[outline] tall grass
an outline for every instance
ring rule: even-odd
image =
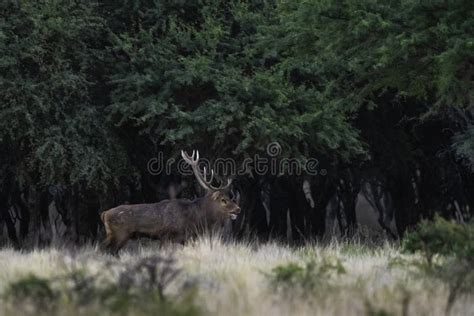
[[[99,253],[95,245],[74,250],[56,248],[21,252],[10,249],[0,250],[0,312],[7,316],[28,314],[27,299],[17,298],[14,305],[8,294],[14,284],[31,276],[51,282],[51,288],[64,297],[65,291],[71,291],[67,284],[55,281],[80,271],[85,277],[90,276],[96,280],[93,289],[104,284],[120,285],[120,279],[146,258],[173,258],[173,269],[179,270],[179,274],[163,289],[165,301],[172,304],[170,308],[161,310],[161,314],[250,315],[444,315],[448,289],[438,279],[418,277],[409,262],[416,259],[416,255],[401,254],[397,246],[387,243],[374,247],[362,243],[333,241],[325,245],[312,243],[299,247],[292,247],[276,242],[261,243],[254,241],[241,242],[224,241],[220,236],[202,237],[183,246],[170,244],[162,246],[157,242],[147,241],[131,242],[118,258]],[[145,314],[157,312],[160,307],[154,305],[141,309],[139,305],[158,298],[144,294],[148,291],[142,274],[129,293],[143,295],[142,301],[134,296],[132,308],[115,310],[100,300],[95,301],[92,307],[85,307],[69,299],[58,300],[55,312],[60,315],[83,315],[92,311],[103,314]],[[451,310],[451,315],[470,315],[474,309],[474,301],[471,295],[459,299]],[[175,308],[181,304],[189,304],[184,308]]]

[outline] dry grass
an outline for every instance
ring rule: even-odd
[[[444,315],[448,293],[446,287],[437,281],[416,276],[411,266],[390,264],[401,255],[396,247],[387,245],[372,249],[352,244],[333,243],[329,246],[308,245],[300,248],[292,248],[275,243],[224,243],[218,238],[202,238],[185,246],[171,245],[159,248],[157,242],[133,243],[122,252],[120,259],[101,254],[93,247],[82,248],[76,251],[55,249],[20,252],[10,249],[0,250],[0,293],[4,293],[10,283],[29,274],[47,278],[55,278],[80,267],[92,275],[101,273],[112,279],[118,274],[113,264],[130,264],[142,258],[159,254],[166,257],[175,256],[178,267],[183,270],[180,280],[195,284],[194,303],[209,315],[411,315]],[[343,275],[329,275],[323,286],[303,295],[292,295],[291,291],[276,290],[269,277],[274,267],[292,262],[303,265],[310,260],[319,260],[323,258],[333,258],[341,261],[346,271]],[[473,315],[474,301],[471,296],[459,298],[450,315]],[[167,295],[174,297],[180,295],[178,286],[170,286]],[[4,309],[0,309],[0,313],[6,313]]]

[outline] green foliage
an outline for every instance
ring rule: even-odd
[[[272,284],[277,289],[283,290],[287,293],[297,293],[305,295],[309,295],[317,293],[318,291],[330,289],[330,279],[335,276],[345,273],[345,269],[339,259],[326,257],[318,262],[314,260],[309,260],[302,266],[295,263],[290,263],[278,266],[274,268],[269,276]]]
[[[239,159],[263,152],[268,142],[277,141],[283,146],[283,155],[290,156],[330,155],[337,159],[346,159],[364,151],[345,105],[328,101],[328,88],[317,86],[306,80],[292,80],[285,68],[288,62],[264,45],[268,40],[268,30],[277,24],[281,12],[272,4],[232,1],[173,1],[165,2],[133,1],[121,4],[106,1],[100,4],[93,2],[48,1],[34,2],[3,1],[0,10],[9,17],[0,21],[0,149],[10,155],[1,157],[1,180],[14,176],[20,187],[35,186],[40,188],[53,184],[102,192],[114,187],[124,175],[131,181],[137,174],[145,172],[146,162],[152,155],[150,137],[175,152],[184,147],[199,148],[211,157],[228,155]],[[130,148],[136,148],[136,152],[130,154]]]
[[[454,257],[460,260],[466,260],[470,262],[474,262],[474,225],[472,222],[464,225],[451,221],[446,220],[436,215],[434,221],[429,221],[425,220],[420,223],[416,230],[407,234],[403,241],[403,250],[411,253],[420,251],[426,259],[428,264],[432,264],[433,257],[437,255]]]
[[[282,26],[280,31],[289,30],[282,39],[284,53],[289,54],[303,66],[310,65],[305,72],[310,76],[314,70],[328,80],[335,98],[343,98],[340,102],[352,102],[353,106],[365,102],[374,105],[375,97],[386,91],[394,91],[398,97],[411,97],[426,101],[425,112],[434,112],[443,107],[467,107],[473,103],[472,82],[464,79],[468,76],[473,54],[474,37],[469,30],[473,28],[472,2],[463,0],[443,4],[437,1],[409,1],[397,2],[375,1],[356,1],[348,0],[340,2],[314,0],[299,2],[284,2],[280,5]]]
[[[446,220],[438,216],[432,221],[422,221],[418,226],[417,230],[407,234],[403,242],[403,250],[410,253],[417,252],[421,252],[424,258],[426,259],[425,264],[418,264],[418,266],[426,275],[442,281],[448,286],[449,290],[446,312],[448,313],[458,296],[462,294],[474,292],[474,271],[472,268],[474,264],[474,223],[460,224]]]
[[[112,76],[112,93],[109,119],[120,126],[132,126],[140,133],[150,133],[157,136],[162,144],[168,144],[177,148],[196,146],[219,154],[241,158],[262,152],[269,142],[278,141],[283,147],[283,154],[299,156],[308,154],[308,150],[317,150],[321,153],[338,150],[341,156],[347,157],[362,151],[356,132],[348,123],[343,107],[327,106],[320,89],[305,84],[292,82],[279,67],[283,60],[274,65],[270,66],[274,57],[261,47],[262,30],[274,22],[275,9],[270,5],[253,5],[235,1],[225,2],[203,1],[197,11],[194,3],[178,2],[168,8],[143,7],[143,18],[139,19],[139,27],[113,36],[113,50],[123,57]],[[187,19],[194,15],[192,22]],[[302,151],[302,145],[306,146],[306,150]]]
[[[7,300],[11,300],[15,304],[21,305],[26,304],[32,304],[33,306],[41,311],[48,311],[54,308],[59,295],[60,294],[51,288],[50,281],[46,279],[37,277],[33,275],[29,275],[9,284],[5,293],[4,296]]]
[[[6,157],[2,155],[2,163],[10,167],[19,183],[42,186],[53,184],[73,185],[101,190],[114,183],[119,176],[124,173],[127,160],[117,138],[110,130],[105,118],[102,91],[104,87],[103,71],[105,54],[102,39],[106,34],[105,22],[96,12],[97,5],[68,1],[15,2],[3,1],[0,10],[9,17],[0,21],[0,147],[10,154]]]

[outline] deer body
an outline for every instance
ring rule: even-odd
[[[222,189],[210,186],[205,176],[201,175],[197,167],[198,155],[196,159],[190,157],[182,153],[184,159],[193,166],[193,170],[199,182],[208,192],[205,196],[194,200],[180,199],[164,200],[160,202],[151,204],[121,205],[101,213],[101,219],[105,227],[107,236],[100,248],[116,253],[134,235],[145,235],[161,239],[171,239],[178,242],[184,242],[188,237],[204,227],[211,227],[222,224],[228,219],[235,219],[240,211],[239,207],[229,199]],[[230,185],[229,181],[226,187]]]

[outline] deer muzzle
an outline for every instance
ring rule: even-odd
[[[236,207],[231,213],[230,211],[230,218],[233,220],[235,220],[240,212],[241,211],[240,207]]]

